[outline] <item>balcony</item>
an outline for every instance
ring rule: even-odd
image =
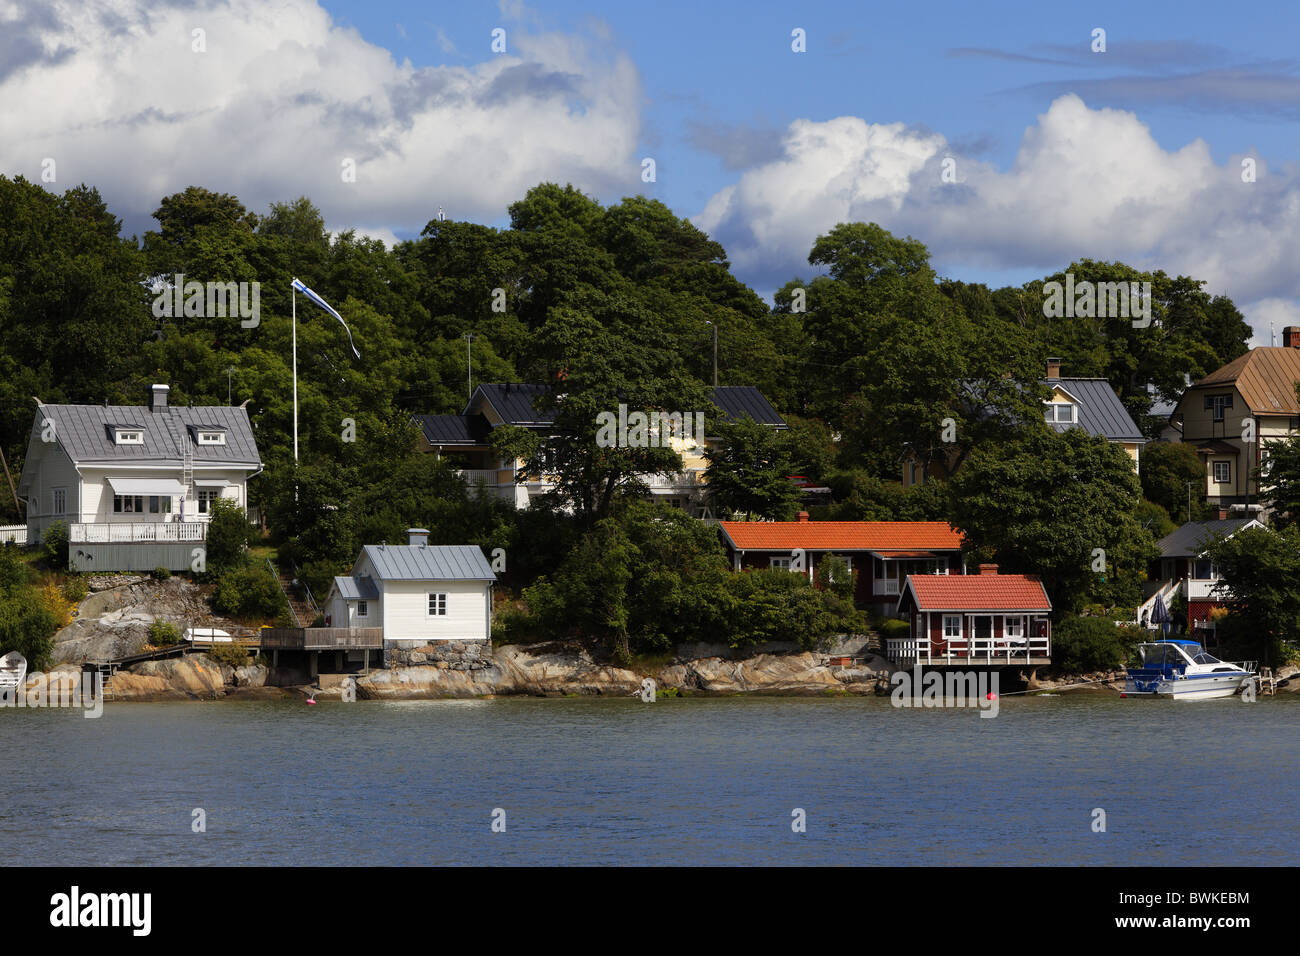
[[[206,539],[207,522],[172,522],[166,523],[144,522],[118,522],[114,523],[74,523],[69,526],[69,544],[124,543],[167,543],[200,542]]]

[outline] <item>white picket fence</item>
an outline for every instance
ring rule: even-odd
[[[26,525],[4,525],[0,527],[0,544],[11,543],[18,545],[25,545],[27,542],[27,529]]]

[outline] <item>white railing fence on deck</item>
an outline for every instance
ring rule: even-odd
[[[137,523],[73,523],[68,530],[70,543],[184,542],[203,541],[206,535],[207,522]]]

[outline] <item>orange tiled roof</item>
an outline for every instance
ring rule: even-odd
[[[962,536],[945,521],[816,521],[748,522],[720,521],[719,525],[727,539],[739,550],[775,550],[788,551],[793,549],[847,551],[853,550],[874,551],[961,550]]]
[[[1296,383],[1300,381],[1300,349],[1281,347],[1257,347],[1222,367],[1196,383],[1194,388],[1235,385],[1252,412],[1266,415],[1275,414],[1300,415],[1300,405],[1295,390]]]
[[[908,582],[921,611],[1051,611],[1051,605],[1042,583],[1034,576],[1010,574],[972,574],[968,575],[908,575]]]

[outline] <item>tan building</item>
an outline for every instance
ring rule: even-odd
[[[1258,469],[1266,463],[1269,443],[1296,434],[1300,427],[1300,404],[1295,387],[1300,380],[1300,326],[1283,329],[1283,347],[1256,347],[1186,389],[1171,419],[1181,431],[1183,441],[1194,446],[1205,464],[1205,493],[1208,501],[1221,505],[1258,503]]]

